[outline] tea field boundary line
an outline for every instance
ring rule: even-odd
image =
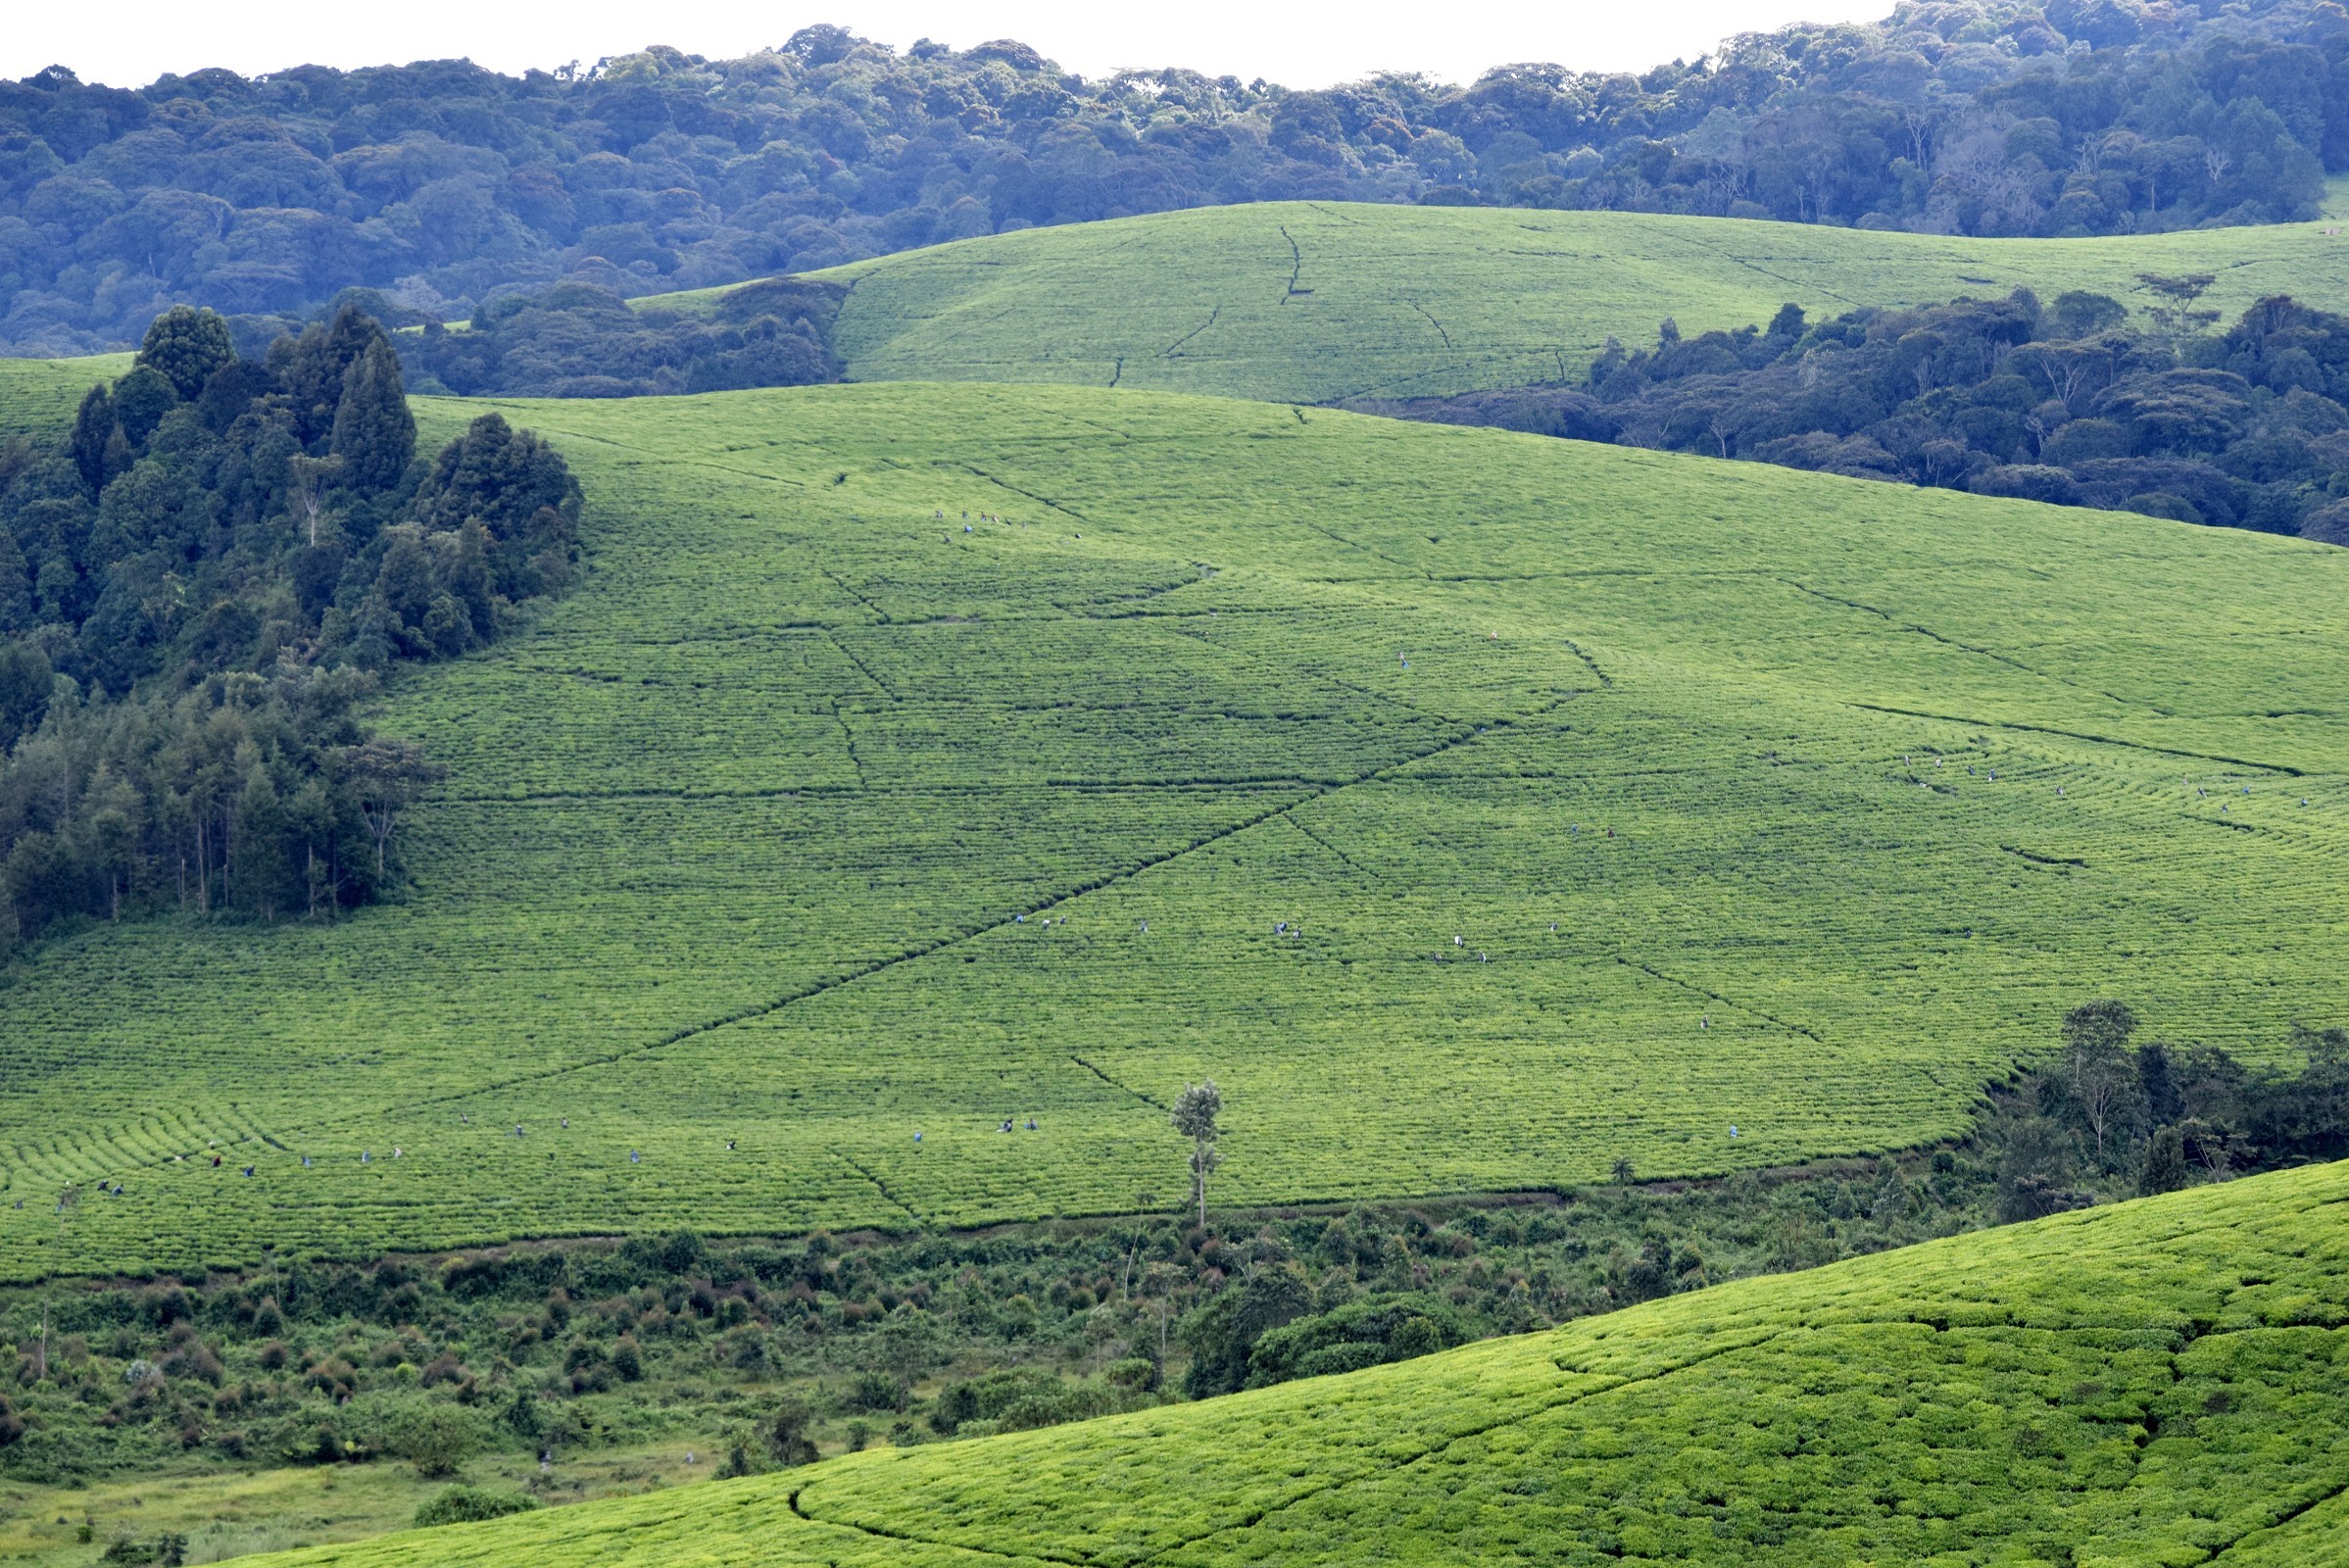
[[[1152,1097],[1114,1078],[1083,1055],[1071,1055],[1069,1059],[1098,1078],[1106,1085],[1120,1091],[1160,1111],[1167,1111],[1170,1107]]]
[[[1869,711],[1981,728],[2009,730],[2049,735],[2162,756],[2222,763],[2230,766],[2245,767],[2294,778],[2310,776],[2307,770],[2285,764],[2268,762],[2217,754],[2203,753],[2015,720],[1993,720],[1852,701],[1845,706]]]
[[[826,1529],[850,1532],[872,1540],[905,1543],[1014,1564],[1059,1564],[1066,1568],[1102,1568],[1101,1558],[1054,1555],[1041,1551],[1022,1553],[995,1547],[944,1541],[873,1525],[825,1518],[806,1512],[801,1503],[806,1485],[788,1492],[785,1501],[791,1513],[804,1522]]]
[[[975,465],[966,463],[961,466],[965,470],[987,482],[1081,522],[1097,526],[1092,519],[1059,503],[1025,489],[982,468]]]
[[[824,634],[826,640],[893,704],[903,704],[904,699],[893,687],[876,673],[847,646],[835,630],[827,628]],[[878,614],[878,607],[874,607]]]
[[[853,1156],[835,1148],[831,1152],[857,1175],[872,1186],[886,1201],[903,1211],[918,1225],[930,1225],[934,1221],[896,1196],[882,1179]]]
[[[1562,640],[1564,644],[1590,671],[1604,689],[1611,689],[1615,683],[1598,663],[1594,657],[1585,651],[1579,643],[1568,637]]]
[[[1693,246],[1794,289],[1816,292],[1848,307],[1857,308],[1860,303],[1819,283],[1798,281],[1737,255],[1715,243],[1697,232],[1691,230],[1671,235],[1674,239]],[[1654,224],[1635,225],[1651,236],[1655,234]]]
[[[877,618],[877,623],[883,625],[895,624],[893,619],[885,610],[851,585],[831,566],[819,565],[818,569],[834,582],[835,586],[860,604]],[[828,636],[834,629],[828,626],[825,629]]]
[[[851,797],[877,793],[855,786],[826,783],[798,783],[724,789],[694,789],[674,787],[626,788],[608,790],[553,790],[501,795],[483,794],[434,794],[424,798],[431,805],[489,807],[610,802],[664,802],[689,803],[789,798],[796,796],[828,796]],[[878,793],[962,795],[978,791],[947,788],[927,790],[888,790]]]
[[[604,790],[554,790],[502,795],[431,795],[428,803],[484,807],[564,803],[661,801],[695,802],[804,796],[851,799],[861,795],[919,800],[955,800],[1000,798],[1000,785],[889,783],[864,790],[839,783],[806,782],[700,790],[652,786]],[[1075,792],[1129,792],[1141,788],[1197,790],[1257,788],[1274,784],[1301,787],[1338,787],[1358,781],[1352,776],[1333,781],[1293,772],[1269,772],[1254,774],[1194,774],[1141,779],[1053,775],[1045,780],[1051,787]],[[829,716],[828,710],[817,710],[811,717]]]
[[[2284,1530],[2305,1515],[2349,1493],[2349,1480],[2344,1480],[2341,1484],[2294,1507],[2273,1522],[2248,1531],[2220,1546],[2204,1559],[2205,1565],[2214,1563],[2264,1533]]]
[[[1463,367],[1467,362],[1460,361],[1460,365],[1433,366],[1414,368],[1333,395],[1310,406],[1344,412],[1346,404],[1356,399],[1372,396],[1408,383],[1422,382],[1444,371]]]
[[[540,1070],[476,1084],[452,1092],[387,1104],[383,1113],[406,1111],[552,1080],[636,1058],[731,1026],[770,1016],[794,1004],[836,991],[1018,924],[1027,913],[1040,913],[1080,897],[1131,881],[1149,871],[1213,846],[1312,803],[1363,785],[1384,781],[1395,773],[1475,741],[1481,735],[1537,720],[1553,711],[1577,695],[1569,693],[1526,714],[1499,716],[1484,727],[1462,722],[1448,739],[1361,774],[1318,787],[1305,786],[1302,794],[1181,847],[1036,902],[1013,916],[946,935],[906,951],[856,966],[834,978],[816,981],[769,1003],[758,1004],[724,1016],[685,1025],[650,1041]],[[286,1123],[285,1132],[307,1131],[306,1124]]]
[[[1760,1018],[1776,1027],[1803,1036],[1818,1044],[1826,1045],[1822,1037],[1808,1027],[1786,1021],[1699,985],[1680,979],[1638,959],[1629,958],[1619,952],[1615,955],[1616,962],[1638,969],[1659,981],[1704,997],[1721,1004]]]
[[[1897,619],[1891,612],[1865,603],[1817,590],[1790,577],[1775,579],[1797,591],[1823,601],[1876,615],[1896,629],[1918,634],[1937,643],[1980,657],[1984,657],[2040,679],[2045,679],[2078,691],[2088,692],[2126,707],[2146,709],[2165,717],[2175,717],[2175,712],[2152,704],[2082,684],[2043,671],[2002,653],[1946,636],[1919,623]]]
[[[1450,725],[1462,722],[1451,714],[1423,707],[1396,696],[1353,683],[1327,671],[1314,673],[1315,679],[1375,702],[1415,719]],[[1264,656],[1248,649],[1214,642],[1204,631],[1177,624],[1173,629],[1180,635],[1194,638],[1222,655],[1249,664],[1269,674],[1277,680],[1290,678],[1290,673],[1270,664]],[[1196,619],[1197,615],[1187,614],[1179,618]]]
[[[1439,333],[1447,352],[1455,351],[1447,332],[1436,318],[1415,301],[1405,301],[1412,309],[1424,318]]]
[[[1509,1427],[1530,1422],[1585,1402],[1663,1381],[1722,1356],[1761,1348],[1788,1336],[1821,1331],[1922,1326],[1940,1332],[1990,1334],[2035,1331],[2032,1324],[2011,1318],[1995,1323],[1939,1324],[1916,1317],[1887,1315],[1813,1321],[1805,1317],[1659,1370],[1586,1391],[1444,1439],[1417,1454],[1385,1467],[1381,1474],[1390,1474],[1418,1465],[1456,1445]],[[1130,1560],[1136,1564],[1149,1563],[1227,1533],[1257,1528],[1265,1519],[1329,1492],[1374,1478],[1359,1475],[1328,1481],[1287,1499],[1269,1504],[1246,1522],[1219,1527]],[[2281,1529],[2304,1514],[2349,1492],[2349,1480],[2293,1509],[2274,1522],[2244,1534],[2204,1559],[2205,1565],[2261,1531]],[[2044,1331],[2056,1335],[2125,1332],[2142,1325],[2108,1325],[2091,1322],[2061,1324]],[[2101,1490],[2117,1494],[2134,1486],[2143,1451],[2140,1447],[2128,1482]],[[2189,1342],[2259,1329],[2217,1329],[2187,1337]],[[1575,1376],[1565,1366],[1552,1362],[1561,1371]]]
[[[391,1104],[386,1111],[409,1110],[563,1077],[632,1059],[730,1026],[769,1016],[791,1006],[1016,924],[1026,913],[1039,913],[1074,899],[1121,883],[1266,822],[1308,802],[1368,783],[1475,739],[1482,731],[1466,725],[1463,732],[1432,747],[1366,773],[1317,788],[1305,786],[1307,793],[1168,852],[1036,902],[1011,917],[954,932],[910,950],[860,964],[838,976],[807,985],[770,1003],[755,1004],[728,1015],[685,1025],[651,1041],[542,1070],[485,1082],[458,1091]],[[1503,718],[1491,727],[1504,727],[1516,720]],[[288,1132],[304,1129],[288,1123]]]
[[[1518,1426],[1593,1399],[1663,1381],[1722,1356],[1766,1346],[1800,1326],[1787,1325],[1704,1351],[1680,1363],[1637,1376],[1620,1377],[1602,1387],[1583,1389],[1479,1426],[1444,1436],[1410,1457],[1388,1462],[1372,1474],[1389,1476],[1424,1463],[1458,1445],[1514,1426]],[[1217,1527],[1130,1559],[1136,1565],[1150,1563],[1222,1535],[1257,1529],[1265,1520],[1328,1493],[1374,1478],[1370,1475],[1356,1475],[1320,1481],[1286,1498],[1265,1505],[1244,1521]],[[1549,1363],[1563,1376],[1591,1376],[1573,1372],[1553,1361]]]
[[[855,793],[860,796],[869,794],[867,777],[857,753],[854,729],[849,723],[836,697],[832,709],[832,716],[842,731],[846,754],[856,777]]]
[[[1287,819],[1289,823],[1315,845],[1338,859],[1358,875],[1380,882],[1388,880],[1384,873],[1363,865],[1304,825],[1298,814],[1292,812]]]
[[[1162,351],[1159,358],[1174,358],[1185,343],[1203,332],[1213,325],[1220,315],[1220,303],[1213,307],[1207,319],[1184,334]]]
[[[1350,539],[1309,519],[1299,516],[1292,520],[1348,549],[1366,554],[1412,577],[1431,582],[1438,580],[1425,568],[1416,566],[1388,555],[1372,546]]]
[[[1147,618],[1150,613],[1139,608],[1168,595],[1198,586],[1210,578],[1194,575],[1159,586],[1150,586],[1136,594],[1123,596],[1097,609],[1080,608],[1056,601],[1050,601],[1066,618],[1073,620],[1115,620]],[[1051,617],[1032,617],[1042,621]]]
[[[1291,249],[1293,256],[1293,270],[1280,304],[1285,304],[1298,293],[1297,284],[1301,275],[1301,250],[1285,224],[1276,224],[1278,230]]]

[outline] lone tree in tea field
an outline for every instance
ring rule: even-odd
[[[1203,1227],[1206,1217],[1206,1190],[1209,1177],[1222,1161],[1216,1146],[1220,1131],[1217,1119],[1221,1108],[1220,1089],[1212,1079],[1186,1088],[1175,1102],[1169,1118],[1176,1130],[1193,1141],[1190,1162],[1199,1222]]]
[[[2062,1020],[2066,1045],[2065,1083],[2076,1109],[2094,1141],[2099,1170],[2104,1167],[2108,1138],[2130,1121],[2141,1094],[2137,1062],[2128,1050],[2129,1040],[2137,1028],[2137,1017],[2126,1004],[2105,999],[2076,1006]]]

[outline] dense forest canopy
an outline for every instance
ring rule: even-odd
[[[2256,529],[2349,545],[2349,318],[2278,297],[2259,302],[2225,333],[2207,334],[2193,300],[2209,277],[2149,277],[2163,331],[2125,331],[2126,309],[2105,295],[2067,292],[2046,307],[2031,293],[1905,311],[1865,308],[1814,324],[1791,303],[1767,324],[1684,338],[1668,319],[1652,349],[1627,352],[1612,341],[1580,389],[1548,386],[1354,405],[1364,412],[1758,461],[1795,467]]]
[[[571,573],[580,493],[561,456],[489,413],[434,455],[419,455],[397,354],[379,323],[350,308],[251,359],[238,356],[227,323],[216,314],[178,306],[153,321],[131,371],[87,393],[71,429],[43,442],[19,436],[0,446],[0,956],[60,920],[169,906],[253,915],[322,914],[373,898],[398,880],[392,839],[401,808],[435,771],[415,746],[369,737],[355,709],[394,662],[453,657],[498,637],[519,602],[562,585]]]
[[[502,289],[582,280],[626,296],[724,283],[1015,227],[1271,198],[1490,203],[1725,215],[1976,234],[2052,235],[2126,232],[2312,217],[2325,171],[2349,171],[2349,13],[2329,0],[1927,0],[1871,25],[1800,26],[1732,39],[1715,55],[1632,75],[1508,65],[1462,89],[1400,74],[1319,92],[1169,70],[1085,80],[1015,42],[896,51],[834,26],[806,27],[773,51],[714,62],[666,48],[513,78],[452,61],[346,72],[309,66],[254,79],[212,69],[126,90],[83,83],[62,66],[0,87],[0,349],[56,355],[127,344],[166,304],[185,300],[238,316],[306,318],[349,286],[378,288],[414,320],[461,318]]]
[[[611,289],[577,280],[537,292],[507,292],[477,309],[465,331],[449,331],[437,320],[394,339],[414,386],[420,392],[476,396],[615,397],[722,391],[836,381],[843,369],[831,347],[830,328],[846,289],[803,279],[774,278],[744,285],[721,296],[710,320],[629,304]]]

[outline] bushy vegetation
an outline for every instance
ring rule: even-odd
[[[246,1274],[16,1293],[0,1299],[0,1375],[13,1371],[12,1428],[0,1432],[0,1480],[69,1483],[195,1462],[221,1469],[382,1461],[442,1475],[486,1452],[561,1458],[566,1477],[583,1455],[665,1439],[695,1442],[736,1473],[809,1461],[820,1452],[1020,1431],[1422,1356],[1477,1339],[1534,1330],[1754,1274],[1793,1271],[1974,1229],[2327,1156],[2349,1138],[2349,1037],[2306,1032],[2298,1068],[2261,1074],[2220,1053],[2133,1043],[2129,1009],[2107,1002],[2077,1008],[2048,1071],[1999,1087],[1957,1147],[1694,1184],[1618,1182],[1510,1199],[1148,1217],[955,1233],[709,1243],[691,1234],[339,1265],[295,1261]],[[463,1488],[429,1502],[430,1524],[492,1516]],[[561,1499],[565,1481],[550,1472],[529,1495]]]
[[[434,770],[413,746],[372,741],[354,712],[396,660],[446,658],[496,639],[518,602],[568,579],[579,495],[560,456],[491,413],[431,458],[419,458],[397,358],[379,325],[352,310],[270,346],[266,361],[241,359],[219,316],[180,307],[155,319],[128,373],[87,390],[70,427],[46,439],[20,434],[0,451],[0,936],[13,946],[61,921],[164,907],[252,915],[325,914],[368,901],[396,880],[396,819]]]
[[[562,1509],[439,1537],[395,1538],[274,1561],[376,1565],[605,1561],[619,1531],[634,1561],[951,1563],[980,1551],[999,1560],[1393,1562],[1633,1560],[1799,1564],[1846,1557],[1915,1562],[2024,1550],[2039,1561],[2225,1558],[2262,1565],[2325,1561],[2341,1541],[2334,1448],[2343,1439],[2344,1238],[2333,1212],[2349,1189],[2349,1168],[2330,1164],[1927,1245],[1802,1274],[1732,1284],[1403,1364],[981,1443],[853,1454],[808,1472]]]
[[[1668,319],[1651,351],[1611,348],[1590,368],[1585,388],[1537,387],[1438,399],[1358,403],[1372,412],[1782,464],[1795,467],[2109,509],[2349,544],[2349,319],[2278,297],[2258,303],[2222,335],[2179,332],[2208,277],[2155,278],[2169,293],[2167,335],[2124,331],[2129,313],[2112,297],[2075,290],[2044,307],[2031,291],[1907,312],[1863,308],[1815,324],[1787,304],[1767,325],[1684,337]]]
[[[1226,1099],[1212,1202],[1240,1206],[1590,1184],[1626,1158],[1648,1180],[1926,1145],[1963,1132],[1979,1086],[2051,1051],[2062,1012],[2095,995],[2127,996],[2152,1038],[2284,1062],[2292,1021],[2334,1022],[2344,651],[2324,636],[2349,557],[2302,542],[1787,470],[1257,404],[1041,388],[856,386],[532,407],[596,496],[596,570],[518,637],[399,684],[380,726],[450,768],[405,833],[415,890],[352,923],[90,930],[46,946],[6,994],[0,1260],[10,1275],[259,1263],[262,1245],[349,1256],[560,1234],[925,1228],[1175,1205],[1191,1187],[1172,1098],[1211,1077]],[[427,431],[458,431],[477,409],[419,403]]]
[[[541,1505],[538,1500],[523,1494],[453,1485],[418,1507],[415,1521],[417,1528],[463,1523],[476,1523],[529,1511]]]
[[[62,65],[0,89],[0,344],[50,355],[120,344],[173,298],[245,314],[305,313],[352,284],[383,288],[420,319],[464,313],[501,286],[578,280],[631,294],[716,284],[1019,227],[1265,199],[1481,202],[1760,218],[1976,235],[2127,233],[2314,217],[2325,171],[2349,169],[2349,24],[2332,6],[2290,0],[2227,7],[1995,2],[1899,6],[1885,22],[1738,36],[1713,56],[1634,75],[1507,65],[1462,89],[1400,74],[1313,93],[1179,70],[1138,71],[1088,82],[1015,42],[895,51],[831,25],[805,27],[776,49],[717,62],[664,48],[509,78],[455,60],[347,72],[306,66],[252,79],[210,69],[129,89],[84,84]]]
[[[620,397],[799,385],[839,380],[840,367],[828,344],[843,291],[835,285],[779,277],[723,292],[710,319],[630,307],[612,290],[573,281],[538,294],[503,294],[476,312],[466,331],[450,332],[435,320],[396,341],[419,390],[473,396]]]

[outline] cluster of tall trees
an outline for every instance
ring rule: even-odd
[[[2150,1195],[2245,1172],[2349,1155],[2349,1028],[2294,1026],[2291,1043],[2301,1059],[2296,1071],[2259,1073],[2218,1047],[2138,1043],[2139,1019],[2125,1003],[2104,1000],[2075,1007],[2063,1021],[2063,1055],[2035,1082],[2040,1117],[2010,1132],[2001,1160],[2000,1218],[2031,1219],[2083,1201],[2065,1179],[2135,1170],[2138,1192]]]
[[[1168,69],[1085,80],[1015,42],[896,51],[834,26],[806,27],[776,48],[718,62],[665,48],[512,77],[452,61],[344,73],[311,66],[250,79],[219,69],[167,76],[136,90],[85,84],[61,66],[0,87],[0,349],[59,354],[123,343],[169,299],[191,299],[238,316],[302,315],[353,285],[381,288],[416,320],[458,318],[499,290],[577,279],[629,295],[718,284],[1009,228],[1237,201],[1294,198],[1496,203],[1708,214],[1985,234],[2108,233],[2313,216],[2325,172],[2349,170],[2349,15],[2327,0],[1904,0],[1885,21],[1738,36],[1712,56],[1633,75],[1509,65],[1463,88],[1398,74],[1317,92]]]
[[[403,334],[399,347],[416,389],[468,395],[612,397],[707,392],[837,381],[842,372],[829,336],[845,289],[805,279],[775,278],[744,285],[721,295],[710,318],[630,306],[612,289],[574,280],[539,292],[504,294],[476,310],[466,331],[452,332],[430,321],[418,333]]]
[[[416,747],[369,737],[355,710],[395,661],[451,657],[498,637],[520,601],[561,585],[573,569],[580,492],[559,453],[491,414],[430,457],[419,456],[397,355],[378,322],[351,309],[243,359],[220,316],[179,306],[154,320],[131,371],[86,394],[71,429],[46,442],[19,435],[0,449],[0,951],[76,915],[114,918],[161,906],[274,917],[325,913],[373,898],[398,879],[394,835],[401,810],[434,772]]]
[[[2031,292],[1907,311],[1862,309],[1814,324],[1789,304],[1769,324],[1686,338],[1667,320],[1654,347],[1628,353],[1612,342],[1580,387],[1542,387],[1362,406],[1378,412],[1780,464],[1816,470],[2146,514],[2349,544],[2349,318],[2278,297],[2259,302],[2225,333],[2202,332],[2216,317],[2194,305],[2209,277],[2152,277],[2154,329],[2134,331],[2121,303],[2100,294],[2066,293],[2044,308]]]

